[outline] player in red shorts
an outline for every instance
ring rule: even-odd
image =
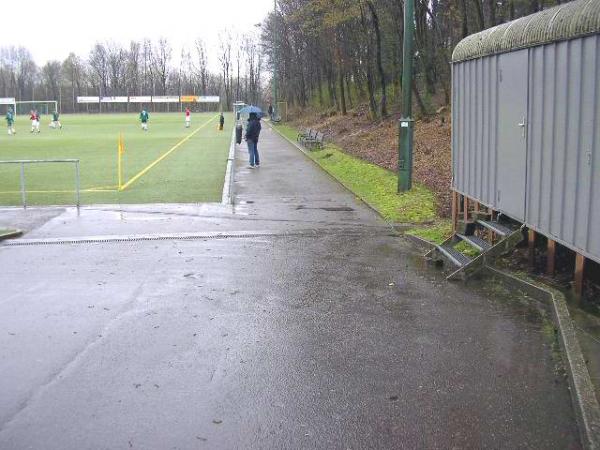
[[[191,111],[188,106],[187,108],[186,106],[185,115],[185,127],[188,128],[190,127],[191,121]]]
[[[40,118],[39,114],[37,110],[31,110],[30,113],[30,118],[32,126],[31,129],[31,133],[33,133],[37,131],[37,133],[40,133]]]

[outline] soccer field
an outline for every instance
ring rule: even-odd
[[[30,121],[24,116],[18,116],[16,123],[16,135],[8,136],[4,122],[0,139],[0,160],[80,159],[81,204],[118,203],[184,203],[220,201],[232,132],[232,116],[226,115],[225,131],[217,131],[218,115],[214,113],[193,113],[191,128],[185,128],[183,113],[151,113],[148,132],[141,131],[137,113],[129,114],[61,115],[62,130],[49,128],[50,116],[42,117],[41,134],[30,134]],[[26,164],[25,171],[27,203],[31,205],[48,205],[75,204],[75,169],[73,164]],[[21,205],[20,164],[0,164],[0,205]],[[122,190],[118,189],[118,137],[123,133],[125,148],[122,158]]]

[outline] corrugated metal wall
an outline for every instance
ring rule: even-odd
[[[554,43],[517,51],[528,52],[528,75],[527,150],[525,223],[532,228],[600,262],[600,35],[592,36]],[[497,209],[498,166],[503,153],[498,147],[499,127],[511,127],[515,125],[499,123],[498,71],[500,54],[486,57],[454,64],[452,105],[453,187],[458,191],[487,205]]]
[[[498,96],[497,56],[490,56],[453,65],[452,114],[453,182],[454,189],[471,197],[479,199],[481,203],[492,206],[495,198],[497,180],[496,147],[497,134]]]
[[[595,35],[583,38],[565,41],[529,49],[529,107],[527,199],[526,222],[538,231],[600,261],[600,91],[600,36]]]

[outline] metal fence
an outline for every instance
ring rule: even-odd
[[[20,187],[22,203],[23,208],[27,208],[27,204],[25,166],[30,164],[65,163],[74,164],[75,168],[75,185],[76,205],[78,209],[80,206],[80,180],[79,159],[51,159],[47,160],[10,160],[0,161],[0,164],[20,164]]]

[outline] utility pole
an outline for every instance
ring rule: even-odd
[[[274,0],[274,42],[273,53],[274,57],[273,62],[272,90],[272,97],[273,117],[277,117],[277,110],[278,88],[277,84],[278,69],[277,40],[278,34],[277,11],[277,0]]]
[[[409,191],[412,187],[413,144],[414,128],[414,121],[412,117],[412,92],[414,49],[414,0],[404,0],[404,28],[403,51],[402,92],[403,97],[402,112],[402,116],[399,122],[399,143],[398,154],[399,158],[398,165],[399,172],[398,179],[398,192],[402,192]]]

